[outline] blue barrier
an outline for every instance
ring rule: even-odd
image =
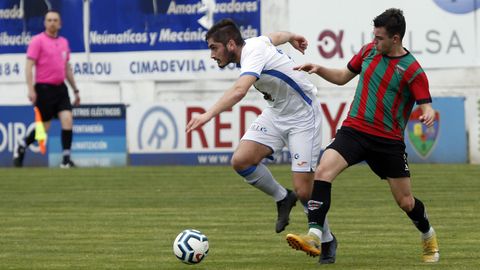
[[[406,150],[408,154],[408,160],[412,163],[466,163],[468,150],[467,147],[467,141],[465,121],[464,97],[441,97],[433,99],[432,107],[437,111],[436,121],[432,129],[428,129],[418,121],[419,107],[415,107],[405,131]]]

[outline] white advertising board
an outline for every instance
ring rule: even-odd
[[[165,81],[172,80],[218,79],[232,79],[238,77],[238,70],[234,65],[230,65],[223,69],[219,68],[214,60],[210,58],[210,52],[207,50],[199,50],[197,51],[164,51],[101,53],[91,54],[87,60],[87,54],[81,53],[72,53],[70,61],[76,80],[81,81],[87,81],[91,80],[100,81],[145,80]],[[0,81],[5,82],[24,82],[25,78],[25,68],[26,58],[25,54],[9,54],[1,56],[2,62],[0,65]]]
[[[309,40],[309,47],[305,54],[304,61],[319,63],[334,67],[344,67],[355,53],[365,44],[372,41],[373,19],[387,9],[393,7],[402,9],[406,20],[407,27],[403,42],[404,47],[414,54],[424,68],[439,68],[480,66],[480,20],[476,19],[480,13],[479,7],[475,5],[475,1],[406,0],[402,1],[394,0],[380,0],[358,1],[345,0],[327,1],[303,0],[301,1],[289,1],[290,19],[290,26],[289,30],[303,35]]]
[[[201,155],[207,153],[211,154],[226,153],[231,154],[237,146],[242,136],[253,121],[267,104],[262,100],[256,101],[243,101],[238,104],[230,111],[223,112],[202,127],[187,134],[185,132],[186,123],[195,114],[205,112],[214,102],[176,102],[165,104],[134,104],[127,108],[127,129],[128,147],[132,162],[134,166],[136,155],[149,154],[158,154],[152,158],[172,159],[179,154],[183,155],[175,164],[192,164],[202,158]],[[340,99],[330,99],[325,103],[320,104],[323,113],[322,132],[322,149],[331,141],[335,130],[339,127],[347,112],[349,101]],[[229,158],[225,156],[225,163],[229,163]]]

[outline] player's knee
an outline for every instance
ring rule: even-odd
[[[305,202],[309,200],[311,196],[311,191],[309,189],[299,188],[295,188],[295,192],[297,196],[297,197],[300,201]]]
[[[239,156],[234,154],[232,157],[231,161],[231,165],[235,171],[240,171],[244,170],[250,166],[252,165],[248,160]]]
[[[315,175],[315,179],[320,179],[322,180],[331,182],[336,176],[334,172],[327,167],[320,165],[316,168]]]
[[[404,211],[408,213],[413,209],[414,205],[414,199],[413,201],[411,197],[403,197],[397,200],[397,202],[398,206]]]
[[[73,119],[71,118],[66,117],[62,119],[61,118],[61,123],[62,129],[72,129],[73,125]]]

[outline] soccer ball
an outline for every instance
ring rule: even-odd
[[[205,257],[208,253],[209,249],[209,245],[207,237],[202,233],[200,231],[191,229],[187,229],[180,233],[175,239],[173,246],[173,250],[176,257],[184,263],[189,264],[196,264],[201,262]]]

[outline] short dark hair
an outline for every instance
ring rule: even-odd
[[[381,27],[385,27],[385,28],[390,38],[391,37],[396,34],[399,34],[401,39],[403,39],[406,29],[406,24],[405,19],[403,15],[403,11],[395,8],[391,8],[386,10],[381,14],[374,18],[373,22],[375,28]]]
[[[208,31],[206,35],[206,41],[211,38],[212,38],[214,42],[219,42],[226,46],[229,40],[234,40],[235,44],[239,46],[244,44],[244,41],[241,35],[241,33],[238,27],[232,19],[222,19],[211,27]]]
[[[56,13],[61,19],[61,15],[59,11],[54,9],[50,9],[46,11],[44,15],[45,18],[47,14],[50,13]]]

